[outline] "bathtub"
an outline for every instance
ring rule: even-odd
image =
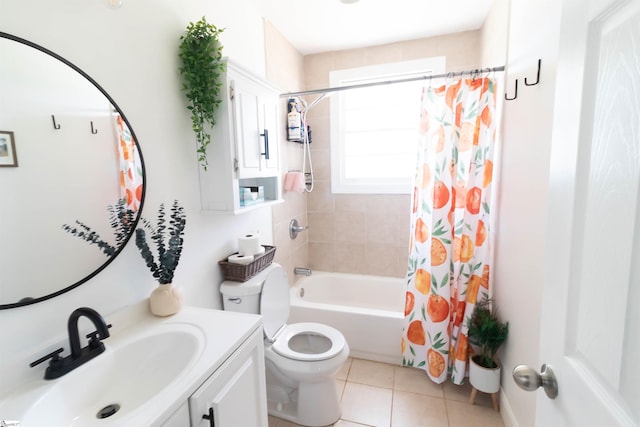
[[[329,325],[341,331],[349,345],[352,357],[395,364],[401,364],[401,340],[404,314],[405,292],[404,279],[362,275],[313,271],[312,275],[298,279],[290,291],[291,308],[289,323],[304,322],[315,322]]]

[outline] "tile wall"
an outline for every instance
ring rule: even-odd
[[[274,261],[280,263],[287,272],[290,282],[295,281],[293,270],[295,266],[308,266],[308,233],[302,233],[294,240],[290,239],[288,232],[289,222],[294,218],[298,220],[300,224],[307,224],[307,193],[283,193],[284,203],[272,207],[273,227],[273,243],[277,248]],[[265,22],[266,75],[268,80],[279,89],[282,93],[303,90],[304,86],[304,70],[303,57],[269,22]],[[285,118],[283,113],[280,137],[281,145],[281,157],[283,176],[289,170],[302,169],[302,153],[300,144],[287,141],[286,136]],[[286,99],[282,98],[281,110],[286,112]]]
[[[365,195],[331,194],[330,174],[329,101],[325,98],[307,116],[312,129],[313,141],[311,145],[315,180],[315,190],[308,194],[307,207],[309,268],[318,270],[400,277],[404,277],[407,265],[410,221],[410,195]],[[305,89],[329,88],[329,72],[335,70],[436,56],[446,55],[447,72],[478,68],[481,60],[480,42],[480,30],[364,48],[304,56]],[[309,96],[307,103],[316,98]]]

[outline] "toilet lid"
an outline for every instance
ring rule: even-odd
[[[272,342],[275,338],[276,333],[285,325],[288,319],[290,307],[289,297],[289,285],[285,271],[281,267],[276,267],[271,270],[266,277],[261,294],[260,305],[260,312],[263,318],[264,333],[267,339]]]
[[[280,355],[289,359],[305,361],[317,361],[329,359],[335,356],[341,352],[345,345],[345,339],[341,332],[328,325],[306,322],[290,324],[286,326],[272,345],[273,350]],[[312,336],[318,346],[314,349],[309,346],[302,351],[296,351],[295,346],[291,342],[299,338],[306,342],[306,336]]]

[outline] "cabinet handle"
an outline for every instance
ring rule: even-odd
[[[265,151],[260,155],[264,155],[266,160],[269,160],[269,144],[268,133],[268,129],[264,129],[264,133],[262,133],[259,135],[264,137],[265,144],[264,142],[265,147]]]
[[[214,418],[213,408],[209,408],[209,410],[208,414],[203,415],[202,418],[206,420],[209,420],[209,423],[210,427],[215,427]]]

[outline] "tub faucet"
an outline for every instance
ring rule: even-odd
[[[73,311],[68,320],[68,331],[71,354],[61,359],[59,355],[64,349],[60,348],[49,354],[31,363],[30,366],[33,367],[51,358],[48,366],[45,371],[44,379],[54,379],[62,376],[78,367],[102,353],[105,349],[104,344],[100,341],[107,338],[111,335],[107,329],[112,326],[107,324],[102,316],[96,311],[87,307],[82,307]],[[86,336],[89,339],[87,347],[81,348],[80,343],[78,324],[79,318],[84,316],[89,319],[97,329]]]
[[[312,270],[308,268],[299,267],[295,267],[294,270],[294,274],[301,275],[309,276],[312,274]]]

